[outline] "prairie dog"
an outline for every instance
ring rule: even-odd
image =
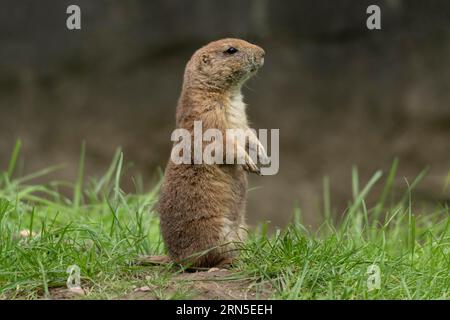
[[[169,160],[166,169],[157,207],[160,217],[161,232],[171,259],[179,263],[193,267],[210,267],[230,264],[236,255],[236,243],[243,241],[246,235],[245,208],[247,181],[246,172],[259,173],[259,166],[245,153],[245,164],[176,164]],[[249,129],[241,88],[244,83],[263,65],[265,52],[262,48],[239,39],[222,39],[208,44],[196,51],[187,64],[184,75],[184,81],[176,112],[176,126],[193,132],[194,121],[202,121],[203,132],[212,127],[221,131],[225,145],[226,129]],[[248,138],[258,145],[258,155],[266,156],[263,148],[254,134],[250,131]],[[236,141],[227,141],[240,150],[247,148]]]

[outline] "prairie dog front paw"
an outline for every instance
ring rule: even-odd
[[[250,156],[246,153],[245,156],[244,170],[245,170],[248,172],[255,173],[259,175],[260,173],[260,169]]]
[[[254,152],[257,156],[259,161],[262,165],[266,165],[270,163],[270,160],[267,155],[266,151],[264,147],[256,135],[253,130],[249,129],[246,131],[246,135],[248,138],[248,142],[247,144],[250,152]]]

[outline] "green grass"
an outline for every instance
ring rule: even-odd
[[[302,226],[301,208],[296,208],[292,223],[283,230],[269,233],[266,223],[249,232],[249,239],[242,247],[241,258],[233,268],[237,278],[253,279],[256,285],[270,285],[274,299],[448,299],[450,295],[450,213],[447,205],[438,203],[431,209],[417,209],[413,204],[413,190],[423,177],[425,172],[409,185],[408,191],[395,204],[390,201],[398,164],[396,160],[386,176],[377,171],[367,183],[360,181],[356,167],[352,172],[353,199],[339,221],[332,221],[329,179],[324,178],[324,222],[318,230],[312,231]],[[29,299],[51,297],[53,288],[64,287],[68,276],[67,267],[75,264],[81,268],[82,285],[87,291],[85,298],[115,298],[133,290],[133,286],[152,285],[155,298],[164,299],[189,298],[191,294],[183,282],[171,283],[174,272],[167,268],[138,266],[134,263],[139,255],[164,253],[158,226],[158,220],[152,208],[157,198],[158,185],[146,193],[137,181],[134,193],[124,193],[120,188],[124,159],[119,149],[104,176],[87,179],[84,174],[85,150],[83,143],[77,180],[73,183],[57,182],[33,185],[33,181],[59,168],[52,167],[28,176],[16,176],[16,164],[21,150],[18,141],[5,171],[0,173],[0,299]],[[367,207],[366,200],[375,185],[384,186],[377,202],[371,208]],[[373,278],[369,268],[380,270],[380,287],[369,290],[367,281]],[[32,230],[35,234],[19,234],[25,230]],[[443,185],[445,191],[446,183],[444,178]]]

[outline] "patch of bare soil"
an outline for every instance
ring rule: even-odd
[[[54,288],[49,288],[49,290],[50,296],[52,300],[63,300],[74,299],[78,299],[84,296],[86,293],[83,289],[79,288],[79,289],[72,290],[65,287],[56,287]]]
[[[268,299],[273,291],[272,286],[267,283],[263,283],[252,278],[246,277],[234,271],[223,269],[213,268],[207,271],[175,273],[170,279],[159,284],[150,284],[142,277],[142,286],[134,286],[129,288],[128,292],[115,298],[121,300],[150,300],[173,299],[214,300],[249,300]],[[89,299],[89,289],[71,290],[64,287],[49,288],[50,294],[50,299],[55,300],[80,299]]]
[[[159,297],[154,293],[162,289],[164,290],[164,296],[170,297],[171,296],[176,297],[176,292],[182,289],[182,292],[187,293],[189,299],[206,300],[224,299],[233,300],[240,299],[247,300],[266,299],[271,295],[271,285],[255,282],[254,279],[244,278],[240,275],[230,270],[213,268],[207,271],[200,271],[192,273],[182,273],[174,276],[164,288],[158,288],[157,286],[144,286],[136,289],[118,299],[159,299]]]

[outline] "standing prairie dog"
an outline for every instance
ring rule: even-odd
[[[258,156],[267,158],[264,149],[255,134],[249,129],[241,89],[242,85],[263,65],[265,52],[262,48],[239,39],[224,39],[210,43],[196,51],[186,66],[182,91],[178,103],[176,117],[176,126],[193,132],[194,121],[201,121],[203,131],[212,128],[220,130],[225,143],[231,143],[236,149],[244,152],[246,161],[242,164],[175,164],[172,160],[168,162],[157,208],[160,215],[160,222],[163,239],[168,250],[170,258],[175,262],[192,267],[210,267],[230,264],[236,255],[236,244],[244,240],[246,232],[245,208],[247,181],[246,172],[259,173],[259,167],[247,153],[246,146],[236,140],[226,142],[226,129],[243,129],[248,131],[247,141],[248,145],[258,146]]]

